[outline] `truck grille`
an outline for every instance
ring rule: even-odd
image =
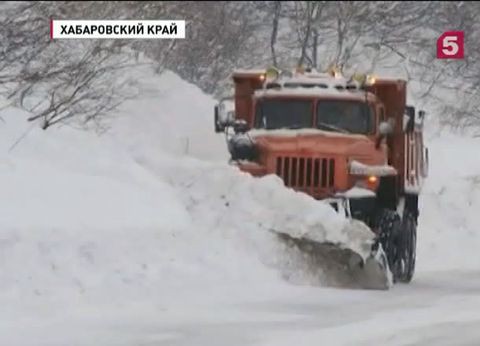
[[[276,174],[282,178],[286,186],[294,188],[307,189],[324,189],[334,187],[335,169],[335,160],[332,158],[321,158],[287,157],[276,157]]]

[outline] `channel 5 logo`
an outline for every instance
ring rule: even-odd
[[[464,59],[464,31],[449,31],[443,33],[437,40],[437,59]]]

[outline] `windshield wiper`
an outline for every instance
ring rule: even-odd
[[[324,126],[323,127],[331,130],[338,131],[344,133],[350,134],[351,132],[343,128],[337,127],[337,126],[326,123],[321,122],[316,125],[320,126]]]

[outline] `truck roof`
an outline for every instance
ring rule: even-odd
[[[345,99],[346,98],[364,101],[366,99],[370,101],[374,99],[373,95],[364,90],[357,81],[338,75],[333,76],[327,73],[309,72],[282,74],[274,79],[268,80],[265,76],[265,70],[234,70],[233,78],[254,78],[257,76],[262,81],[263,87],[256,89],[253,93],[253,97],[277,97],[291,96],[298,97],[332,97]]]
[[[375,100],[375,96],[371,93],[366,91],[348,90],[338,90],[334,88],[325,89],[313,87],[314,88],[293,88],[271,89],[259,89],[254,92],[254,98],[269,97],[285,97],[289,96],[298,97],[323,97],[354,100],[363,101],[367,100],[371,101]]]
[[[260,75],[266,73],[266,69],[235,69],[233,72],[233,76],[242,75]]]

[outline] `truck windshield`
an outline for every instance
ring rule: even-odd
[[[360,102],[336,100],[322,100],[318,102],[317,111],[317,127],[322,130],[360,134],[367,134],[371,132],[373,127],[373,115],[371,109],[366,103]]]
[[[289,129],[312,128],[313,122],[313,103],[311,100],[281,99],[263,99],[258,102],[256,107],[255,124],[255,128],[270,129]]]

